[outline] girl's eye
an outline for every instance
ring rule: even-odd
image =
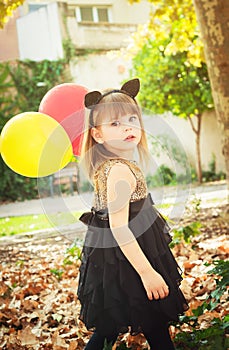
[[[117,121],[112,122],[111,124],[112,126],[116,126],[120,125],[120,121],[117,120]]]
[[[132,121],[136,121],[137,119],[138,118],[134,115],[130,117],[129,120]]]

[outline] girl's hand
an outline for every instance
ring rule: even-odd
[[[149,300],[153,300],[154,299],[156,300],[166,298],[169,294],[169,288],[164,280],[160,274],[158,273],[152,268],[153,269],[148,269],[144,272],[141,273],[141,278]]]

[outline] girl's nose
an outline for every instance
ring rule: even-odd
[[[131,130],[132,128],[132,126],[131,125],[126,123],[125,125],[124,123],[124,128],[127,132],[127,130]]]

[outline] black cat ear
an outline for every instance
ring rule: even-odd
[[[121,90],[125,91],[126,92],[132,97],[136,97],[140,89],[140,82],[138,78],[134,78],[136,79],[133,79],[125,83],[121,88]]]
[[[92,109],[93,107],[99,100],[102,96],[102,94],[98,91],[94,91],[90,92],[85,95],[84,102],[85,106],[89,109]]]

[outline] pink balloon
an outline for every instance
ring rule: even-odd
[[[74,155],[80,155],[80,146],[82,142],[83,134],[85,123],[85,114],[84,97],[88,91],[85,87],[71,83],[65,83],[56,86],[49,90],[45,95],[41,101],[39,108],[39,112],[49,115],[61,124],[67,133],[71,141],[73,147],[73,151]]]

